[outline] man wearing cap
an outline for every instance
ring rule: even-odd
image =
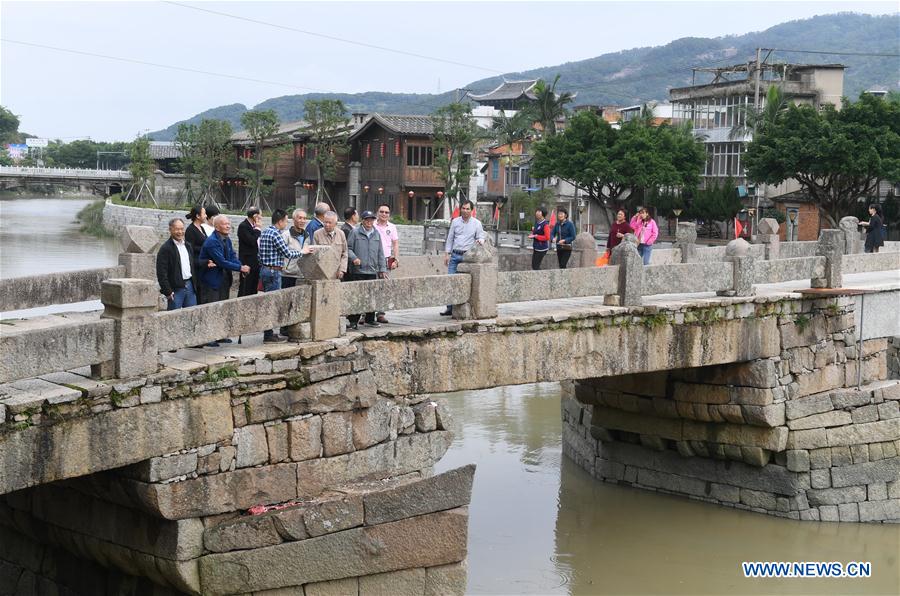
[[[460,205],[460,216],[452,220],[445,245],[445,253],[444,262],[448,269],[448,274],[457,274],[457,266],[463,259],[465,254],[476,244],[482,245],[485,240],[485,234],[481,222],[472,216],[473,204],[471,200],[466,199]],[[445,311],[441,312],[442,316],[452,316],[452,305],[448,305]]]
[[[348,257],[349,261],[348,272],[345,277],[345,281],[372,280],[386,277],[387,269],[381,238],[374,225],[376,217],[371,211],[363,211],[361,224],[351,232],[348,238]],[[376,320],[376,312],[365,313],[365,324],[375,327],[381,326]],[[349,329],[356,329],[361,315],[360,314],[348,315]]]

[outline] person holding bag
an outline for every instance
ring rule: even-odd
[[[568,210],[563,207],[557,207],[557,223],[554,225],[552,233],[552,240],[556,245],[557,256],[559,265],[559,269],[567,269],[567,264],[572,254],[572,250],[576,235],[575,227],[569,218]]]
[[[658,237],[659,233],[658,227],[654,219],[650,217],[649,210],[645,207],[641,207],[635,216],[630,220],[630,226],[637,239],[638,245],[637,249],[642,258],[644,266],[649,265],[652,251],[652,247]]]

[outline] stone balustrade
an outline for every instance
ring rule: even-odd
[[[722,254],[724,260],[642,266],[632,237],[615,248],[608,268],[585,267],[539,272],[497,272],[496,255],[489,241],[483,250],[471,250],[456,276],[404,277],[342,284],[332,280],[338,264],[331,251],[320,251],[304,261],[309,269],[303,283],[295,289],[252,296],[171,312],[155,312],[159,297],[151,273],[156,239],[152,231],[132,225],[124,236],[120,266],[132,279],[104,279],[101,297],[106,309],[100,321],[85,319],[48,328],[14,327],[0,335],[0,383],[91,364],[100,376],[135,374],[155,368],[155,353],[277,327],[288,327],[295,338],[324,339],[341,335],[340,315],[368,312],[453,305],[456,319],[489,318],[496,316],[496,303],[547,300],[560,297],[606,296],[608,305],[639,306],[643,296],[713,292],[721,295],[752,296],[753,285],[809,279],[813,287],[839,288],[844,274],[900,269],[900,253],[860,254],[845,255],[845,233],[840,230],[824,230],[816,248],[820,255],[767,261],[755,258],[756,249],[742,240],[733,240]],[[596,254],[593,243],[582,242],[572,261],[592,265]],[[89,280],[110,273],[108,269],[86,275]],[[105,337],[112,320],[113,338]],[[14,280],[9,280],[5,290],[10,294]],[[424,270],[435,267],[430,260]]]

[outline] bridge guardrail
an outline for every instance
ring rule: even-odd
[[[60,303],[72,303],[98,299],[100,296],[101,282],[107,279],[125,276],[125,266],[110,267],[54,273],[41,275],[6,279],[0,279],[0,312],[4,312],[37,307]]]
[[[644,266],[632,242],[624,242],[613,251],[610,267],[528,272],[496,272],[496,262],[461,262],[459,275],[339,283],[335,280],[310,280],[297,288],[168,312],[157,312],[158,289],[151,279],[107,279],[102,282],[101,299],[106,308],[103,319],[42,328],[0,328],[0,383],[92,364],[101,376],[128,376],[156,371],[158,352],[288,325],[308,324],[312,340],[338,336],[340,315],[371,311],[454,305],[454,317],[480,319],[496,317],[496,304],[511,301],[549,300],[560,297],[604,296],[608,304],[640,305],[642,296],[666,293],[714,292],[725,295],[751,296],[754,284],[809,279],[814,287],[841,287],[842,273],[900,270],[900,253],[845,255],[843,233],[838,230],[824,230],[817,246],[818,256],[766,261],[747,254],[726,257],[730,261],[690,263],[666,266]],[[593,263],[593,259],[578,257],[578,263]]]
[[[131,180],[130,172],[122,170],[100,170],[84,168],[50,168],[15,166],[0,166],[0,176],[14,177],[61,178],[119,180]]]

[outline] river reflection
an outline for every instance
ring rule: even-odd
[[[561,453],[560,393],[558,384],[540,384],[443,395],[451,404],[456,434],[453,445],[437,467],[438,472],[472,462],[478,463],[470,512],[468,592],[474,594],[900,594],[900,525],[816,523],[779,519],[664,495],[597,482]],[[740,569],[741,561],[872,561],[872,579],[744,579]]]

